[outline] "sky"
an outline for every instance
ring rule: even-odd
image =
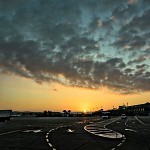
[[[94,111],[102,108],[106,110],[116,108],[120,105],[132,105],[150,102],[150,11],[150,1],[146,0],[55,0],[1,0],[0,3],[0,109],[10,109],[24,111],[42,111],[46,110],[57,111],[62,111],[65,109],[73,111]]]

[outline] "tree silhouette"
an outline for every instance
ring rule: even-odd
[[[68,110],[68,116],[70,116],[71,110]]]
[[[47,116],[47,112],[46,109],[43,113],[44,116]]]
[[[71,110],[66,111],[68,110],[63,110],[64,114],[64,116],[69,116],[71,112]]]
[[[67,111],[65,110],[63,110],[64,114],[65,117],[67,115]]]

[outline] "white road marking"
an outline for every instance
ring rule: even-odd
[[[69,129],[65,130],[69,133],[71,133],[75,131],[70,129]]]
[[[135,119],[140,122],[140,123],[144,125],[149,125],[143,122],[138,118],[135,116]]]
[[[128,118],[125,123],[126,126],[128,126],[127,123],[129,119],[130,118]]]
[[[49,144],[49,139],[47,139],[46,140]]]
[[[118,147],[122,145],[124,143],[120,143],[117,145]]]
[[[15,130],[13,131],[2,133],[0,135],[4,135],[13,133],[21,131],[22,130]]]
[[[33,133],[43,132],[40,130],[26,130],[22,132],[35,132]]]
[[[51,147],[52,147],[54,146],[50,143],[47,144]]]
[[[138,131],[131,129],[126,129],[124,130],[129,131],[138,132]]]
[[[111,119],[111,121],[109,120],[102,121],[97,123],[90,124],[85,126],[84,129],[88,132],[98,136],[109,138],[113,138],[115,139],[119,138],[123,138],[123,135],[122,134],[111,130],[106,128],[107,125],[112,123],[120,119],[120,117],[118,118],[119,117]],[[109,121],[111,122],[108,122]]]
[[[34,130],[33,132],[35,133],[42,132],[42,130]]]
[[[51,149],[56,150],[53,146],[49,141],[48,136],[50,132],[54,131],[63,127],[66,127],[64,126],[58,126],[58,127],[51,129],[47,132],[46,136],[46,140],[50,148],[53,148]],[[74,130],[68,129],[70,132],[74,132]],[[66,126],[67,126],[67,125],[66,124]]]
[[[117,145],[117,146],[121,146],[124,142],[125,144],[126,137],[125,139],[125,135],[122,134],[114,131],[107,128],[106,127],[107,125],[112,123],[114,122],[118,123],[116,124],[121,123],[117,120],[120,120],[120,116],[118,119],[118,117],[110,120],[107,120],[96,123],[90,124],[85,126],[84,129],[88,132],[92,133],[92,134],[104,137],[111,138],[121,138],[123,139],[122,142]],[[117,148],[113,148],[110,150],[114,150]],[[126,122],[127,124],[128,119]],[[108,122],[109,121],[111,122]]]
[[[125,123],[125,126],[132,128],[132,126],[127,125],[127,123],[129,119],[129,116]]]

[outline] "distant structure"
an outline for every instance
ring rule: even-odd
[[[12,113],[12,110],[0,110],[0,121],[9,121],[11,117]]]
[[[130,106],[126,105],[128,106],[124,105],[120,106],[119,107],[118,109],[114,109],[108,110],[106,111],[109,111],[111,115],[116,116],[123,114],[130,115],[128,116],[132,115],[131,116],[137,115],[144,116],[150,116],[150,104],[148,101],[147,103],[135,105]],[[101,117],[103,110],[100,110],[95,112],[94,111],[93,115],[100,115]]]
[[[145,116],[150,116],[150,104],[148,101],[147,103],[135,105],[128,106],[122,105],[124,106],[119,106],[119,107],[116,111],[112,111],[112,113],[117,114],[119,113],[120,116],[123,112],[124,113],[127,115],[131,115],[132,116],[136,115]]]
[[[139,115],[150,116],[150,103],[148,102],[144,104],[143,104],[128,106],[125,110],[126,114],[129,115],[127,114],[132,115]]]

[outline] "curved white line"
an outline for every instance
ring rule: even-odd
[[[52,148],[54,146],[50,143],[47,144]]]
[[[140,122],[140,123],[144,125],[149,125],[143,122],[138,118],[136,117],[138,116],[134,116],[136,120]]]
[[[121,138],[122,137],[123,139],[124,135],[120,133],[118,133],[105,127],[107,126],[107,125],[112,123],[120,119],[121,118],[116,117],[118,118],[113,118],[110,122],[106,123],[105,124],[106,121],[99,122],[95,124],[96,123],[90,124],[85,126],[84,129],[85,130],[88,132],[93,134],[96,135],[109,138]],[[100,124],[101,122],[102,127],[101,128],[109,130],[107,131],[112,133],[107,133],[103,134],[105,133],[100,133],[98,134],[94,132],[93,132],[89,129],[87,128],[91,126],[95,128],[96,129],[100,129],[98,124]]]
[[[46,140],[50,148],[53,148],[53,150],[56,150],[53,146],[49,141],[48,137],[50,132],[51,132],[63,127],[64,126],[58,126],[58,127],[51,129],[46,133]]]

